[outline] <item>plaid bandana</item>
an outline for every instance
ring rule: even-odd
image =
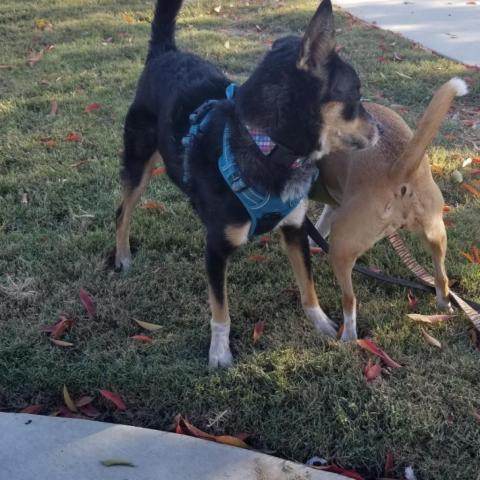
[[[272,152],[276,145],[272,140],[263,130],[256,128],[251,128],[247,126],[247,129],[255,142],[263,154],[267,156]]]

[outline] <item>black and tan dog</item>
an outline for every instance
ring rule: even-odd
[[[277,200],[284,205],[297,198],[296,206],[283,219],[273,213],[260,218],[253,233],[257,234],[279,227],[282,232],[299,287],[305,312],[320,332],[335,336],[335,329],[319,306],[312,279],[308,243],[303,225],[307,203],[299,194],[308,191],[316,171],[315,161],[325,153],[327,144],[331,150],[355,150],[368,147],[378,139],[378,125],[360,104],[360,82],[354,70],[336,54],[331,0],[323,0],[308,26],[304,38],[288,37],[277,41],[247,81],[237,88],[234,99],[225,99],[225,92],[230,82],[217,68],[195,55],[178,51],[174,41],[175,21],[182,0],[158,0],[152,26],[152,33],[147,60],[125,122],[122,179],[124,188],[123,199],[117,213],[116,268],[125,269],[130,266],[129,226],[133,209],[148,184],[154,164],[163,159],[170,178],[188,197],[206,228],[206,265],[208,277],[212,335],[209,357],[210,367],[229,366],[232,360],[229,344],[230,321],[225,282],[227,258],[251,236],[252,217],[240,200],[236,189],[229,185],[219,169],[219,159],[225,155],[225,132],[229,129],[228,154],[234,156],[243,184]],[[190,124],[193,112],[213,98],[218,101],[209,104],[208,122],[202,122],[201,132],[193,135]],[[268,155],[262,152],[250,133],[253,129],[261,131],[275,146]]]
[[[444,202],[441,192],[432,177],[430,166],[425,151],[437,132],[455,96],[465,95],[468,91],[465,82],[457,77],[446,83],[435,93],[414,134],[397,113],[379,104],[365,104],[365,108],[381,122],[384,131],[376,145],[363,151],[333,153],[322,158],[319,163],[321,172],[319,183],[314,184],[311,195],[314,199],[325,188],[335,204],[325,206],[316,226],[324,237],[330,235],[330,261],[343,295],[342,300],[344,320],[343,340],[357,339],[356,318],[356,302],[352,282],[352,270],[357,258],[373,246],[376,242],[402,228],[419,233],[433,256],[437,302],[441,308],[450,310],[448,279],[444,264],[447,241],[442,211]]]

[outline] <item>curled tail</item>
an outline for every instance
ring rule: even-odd
[[[404,151],[397,161],[393,163],[389,172],[391,178],[401,178],[402,181],[408,179],[410,175],[418,169],[424,157],[427,148],[437,133],[443,120],[449,109],[453,100],[457,96],[462,96],[468,93],[468,88],[466,84],[461,78],[455,77],[442,85],[435,93],[423,115],[412,138]]]
[[[176,50],[175,37],[175,28],[177,15],[182,5],[182,0],[157,0],[154,16],[151,26],[151,36],[147,58],[147,62],[153,58],[169,50]]]

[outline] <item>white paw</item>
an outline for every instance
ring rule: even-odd
[[[116,270],[125,272],[129,270],[132,264],[132,260],[131,256],[127,256],[123,257],[116,257],[115,260],[115,266]]]
[[[336,337],[336,332],[337,327],[335,323],[331,320],[328,317],[319,306],[317,307],[304,307],[305,313],[308,319],[313,322],[315,329],[321,334],[327,335],[332,337]]]
[[[233,366],[233,359],[229,345],[229,339],[230,323],[228,322],[223,323],[219,322],[215,322],[212,318],[211,323],[211,341],[209,353],[209,368],[214,369],[221,367],[227,368]]]
[[[356,340],[358,338],[357,335],[356,329],[344,329],[340,339],[345,342],[352,341]]]
[[[444,298],[440,295],[436,295],[437,304],[440,309],[445,311],[448,313],[453,314],[454,312],[452,305],[448,298]]]

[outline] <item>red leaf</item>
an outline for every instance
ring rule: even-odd
[[[214,435],[209,434],[199,429],[193,425],[189,423],[187,419],[180,415],[176,417],[177,426],[176,424],[176,431],[180,430],[180,433],[187,435],[193,436],[197,438],[201,438],[209,440],[214,440]]]
[[[410,311],[411,311],[415,310],[418,302],[417,298],[416,298],[411,290],[409,290],[407,294],[408,302],[408,307]]]
[[[360,339],[362,340],[357,340],[357,344],[362,348],[368,351],[382,359],[386,365],[392,368],[400,368],[403,366],[396,362],[385,352],[378,347],[372,340],[368,339]]]
[[[75,402],[75,406],[79,408],[84,407],[92,403],[93,401],[93,397],[89,396],[84,396]]]
[[[267,258],[266,256],[262,255],[252,255],[248,257],[248,261],[256,263],[260,263],[264,262]]]
[[[50,137],[45,137],[47,138],[42,138],[40,139],[40,143],[50,148],[56,146],[57,142],[56,140]]]
[[[87,113],[98,110],[101,108],[101,104],[97,102],[93,102],[85,107],[84,112]]]
[[[161,167],[154,168],[152,171],[152,176],[158,176],[166,173],[166,167],[164,166],[159,166]]]
[[[51,337],[56,338],[58,338],[62,336],[66,329],[68,325],[68,321],[66,318],[62,318],[54,327],[51,333]]]
[[[152,201],[148,201],[143,204],[140,208],[144,209],[155,210],[165,210],[165,208],[164,204],[158,202]]]
[[[66,141],[79,141],[81,140],[81,136],[76,134],[71,134],[64,137],[65,142]]]
[[[272,239],[270,236],[261,236],[259,240],[261,244],[266,245],[270,243]]]
[[[40,404],[33,404],[35,405],[31,405],[21,410],[20,413],[31,414],[37,414],[44,409],[44,406]]]
[[[480,165],[480,157],[474,157],[476,158],[472,158],[472,164],[475,164]]]
[[[394,457],[392,452],[388,451],[386,455],[385,461],[384,472],[384,477],[393,477],[394,465]]]
[[[71,412],[67,407],[62,405],[62,406],[59,407],[59,410],[58,415],[67,418],[72,418],[77,419],[82,418],[82,416],[76,413]]]
[[[127,407],[120,395],[117,393],[112,392],[107,390],[104,390],[100,389],[99,391],[102,396],[113,403],[121,410],[126,411]]]
[[[475,197],[478,198],[480,198],[480,191],[479,191],[474,187],[471,185],[467,183],[462,183],[462,188],[463,188]]]
[[[89,315],[92,319],[96,319],[96,309],[94,304],[90,295],[87,291],[82,288],[80,288],[79,294],[81,302]]]
[[[369,361],[364,371],[365,378],[367,382],[371,382],[377,378],[381,373],[382,369],[380,365],[376,363],[374,363],[369,360]]]
[[[153,341],[154,340],[150,337],[145,335],[135,335],[128,337],[133,340],[145,343],[152,343]]]
[[[255,323],[253,333],[253,343],[255,344],[260,337],[262,336],[265,328],[265,321],[261,320]]]
[[[100,416],[100,412],[91,404],[87,404],[87,405],[80,407],[79,408],[80,412],[84,415],[91,418],[95,418],[99,416]]]
[[[476,5],[477,3],[477,2],[473,0],[470,0],[465,3],[468,5]]]
[[[324,253],[322,248],[317,246],[310,246],[310,253],[313,254],[320,254]]]
[[[352,478],[356,480],[365,480],[363,476],[362,476],[358,473],[352,470],[348,470],[333,464],[330,465],[318,467],[313,467],[321,470],[326,471],[328,472],[341,474],[349,478]]]

